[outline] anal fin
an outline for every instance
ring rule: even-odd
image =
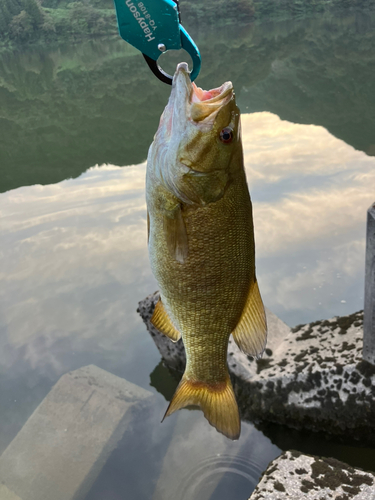
[[[210,384],[200,381],[188,380],[184,375],[179,385],[165,414],[163,419],[181,408],[191,405],[199,406],[203,411],[205,417],[208,421],[216,430],[232,440],[239,439],[241,427],[238,408],[231,382],[229,376],[225,381],[214,384]]]
[[[251,286],[240,320],[232,333],[234,339],[240,350],[247,354],[258,358],[262,355],[267,341],[267,330],[266,315],[256,279]]]
[[[156,305],[152,316],[150,322],[151,320],[152,325],[169,338],[174,342],[176,342],[181,338],[181,333],[176,329],[168,315],[160,298]]]

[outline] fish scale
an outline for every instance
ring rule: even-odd
[[[177,324],[187,333],[187,327],[194,335],[204,328],[208,336],[207,325],[212,325],[209,330],[224,331],[228,336],[236,325],[243,308],[244,302],[254,270],[254,259],[251,255],[252,251],[252,232],[251,211],[242,210],[243,218],[238,212],[233,221],[229,216],[231,209],[236,213],[236,205],[231,203],[231,196],[237,201],[239,212],[243,204],[246,193],[241,193],[234,184],[227,196],[211,207],[198,208],[185,219],[186,227],[189,240],[189,257],[183,265],[169,258],[167,246],[161,223],[155,222],[155,244],[158,248],[152,261],[152,268],[163,295],[167,298]],[[230,235],[226,234],[228,225],[230,225]],[[198,309],[199,313],[196,318],[192,316]],[[231,280],[238,285],[233,288]],[[215,218],[211,212],[215,208]],[[220,227],[223,234],[217,232]],[[223,245],[226,241],[232,243]]]

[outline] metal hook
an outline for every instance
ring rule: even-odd
[[[159,65],[157,61],[151,58],[145,54],[143,52],[143,56],[152,72],[158,79],[167,84],[172,85],[173,79],[173,77],[165,72],[164,71]]]
[[[194,81],[198,75],[200,71],[201,65],[201,60],[199,51],[196,45],[184,28],[180,24],[181,44],[183,49],[191,56],[193,63],[193,68],[190,74],[191,81]],[[159,66],[158,62],[145,54],[143,55],[149,67],[153,73],[158,79],[167,84],[172,85],[173,77],[167,73]]]

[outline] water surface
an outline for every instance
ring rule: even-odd
[[[158,288],[148,264],[144,188],[146,154],[170,89],[153,78],[140,56],[119,39],[51,49],[32,49],[0,56],[0,238],[2,243],[0,251],[0,454],[7,446],[59,377],[68,371],[92,363],[154,392],[155,404],[149,412],[132,425],[109,460],[85,500],[123,498],[124,489],[134,498],[219,500],[231,494],[240,500],[248,498],[266,464],[286,447],[332,456],[369,469],[373,468],[375,451],[333,442],[289,430],[262,432],[250,423],[244,423],[241,439],[233,444],[208,425],[200,411],[183,410],[159,424],[177,381],[160,363],[160,356],[136,311],[138,301]],[[375,198],[374,18],[351,14],[339,19],[324,16],[297,22],[275,22],[241,29],[225,28],[219,41],[214,31],[195,32],[187,26],[201,47],[204,63],[198,84],[209,89],[231,78],[242,113],[243,137],[246,172],[254,207],[258,279],[265,304],[289,325],[355,312],[363,307],[365,232],[366,211]]]

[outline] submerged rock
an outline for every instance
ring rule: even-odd
[[[228,364],[242,418],[250,420],[264,420],[299,429],[308,429],[359,440],[363,439],[368,443],[375,443],[375,367],[362,359],[363,335],[363,311],[344,317],[338,317],[298,326],[291,329],[272,313],[266,310],[269,330],[269,337],[266,349],[262,359],[255,360],[241,352],[231,338],[228,347]],[[174,344],[150,324],[152,313],[159,296],[157,292],[140,302],[138,310],[146,324],[166,364],[175,370],[183,371],[185,364],[185,353],[181,340]]]
[[[75,500],[85,498],[108,459],[127,429],[140,414],[148,409],[152,401],[152,393],[94,365],[89,365],[63,375],[28,419],[19,432],[0,457],[0,500]]]

